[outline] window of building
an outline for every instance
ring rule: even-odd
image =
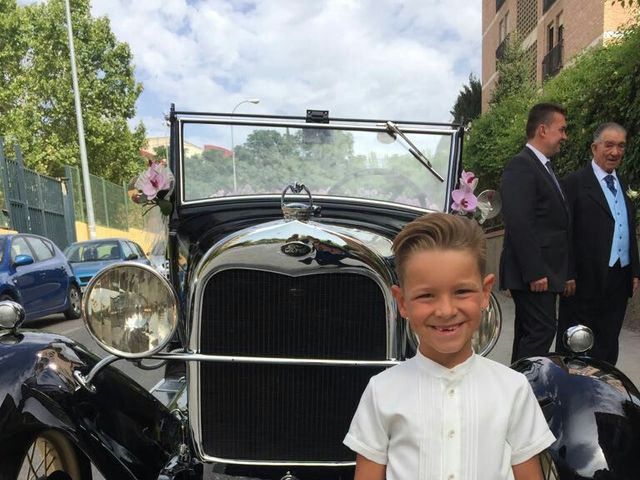
[[[555,34],[554,36],[555,27],[554,23],[552,23],[547,26],[547,52],[551,51],[554,46],[554,44]]]
[[[506,39],[508,32],[508,12],[506,12],[504,16],[500,21],[499,26],[499,42],[501,42]]]

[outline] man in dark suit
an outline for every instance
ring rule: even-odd
[[[578,324],[588,325],[594,332],[595,344],[589,355],[615,365],[618,357],[618,339],[625,313],[628,299],[638,287],[640,274],[636,236],[635,210],[626,193],[626,186],[617,175],[616,170],[620,164],[625,150],[626,130],[616,123],[605,123],[596,129],[592,146],[593,160],[581,169],[565,177],[562,182],[572,216],[573,228],[573,246],[576,276],[576,295],[570,299],[561,299],[557,345],[562,345],[561,338],[567,327]]]
[[[547,353],[556,335],[556,306],[558,293],[572,294],[575,283],[569,269],[570,225],[568,206],[550,162],[550,157],[558,153],[562,143],[566,138],[566,124],[565,111],[561,106],[550,103],[543,103],[533,106],[529,113],[526,127],[527,143],[524,149],[509,161],[502,175],[501,188],[505,234],[500,264],[500,288],[510,290],[515,306],[515,320],[512,362],[522,358]]]

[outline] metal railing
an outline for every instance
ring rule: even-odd
[[[563,43],[564,42],[560,41],[546,54],[542,62],[542,69],[543,79],[556,75],[561,69],[563,65]]]

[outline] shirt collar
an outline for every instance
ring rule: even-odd
[[[546,167],[546,163],[551,160],[550,159],[544,155],[544,154],[534,147],[529,143],[527,143],[526,146],[527,147],[533,152],[542,164]]]
[[[474,353],[466,360],[462,363],[457,365],[452,368],[448,368],[426,357],[418,350],[416,354],[415,358],[421,370],[425,371],[427,374],[439,378],[444,378],[450,381],[456,381],[464,377],[469,372],[476,360],[476,354]]]
[[[594,173],[596,176],[599,182],[602,182],[607,175],[609,175],[610,174],[605,171],[596,163],[594,159],[592,159],[591,163]],[[617,181],[617,177],[615,169],[611,174],[616,180]]]

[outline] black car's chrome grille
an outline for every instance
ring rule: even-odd
[[[293,277],[262,271],[236,269],[223,271],[213,276],[206,285],[202,307],[200,352],[206,354],[297,358],[386,360],[386,313],[385,302],[380,288],[371,278],[351,273],[333,273]]]
[[[248,461],[319,462],[354,461],[354,454],[342,442],[362,392],[371,376],[382,370],[378,367],[312,366],[290,365],[201,363],[202,446],[205,453],[213,457]]]
[[[379,286],[369,277],[352,273],[331,273],[294,277],[261,271],[236,269],[223,271],[213,276],[205,286],[200,329],[200,352],[204,354],[262,357],[358,360],[386,360],[387,324],[385,299]],[[369,377],[380,371],[382,367],[354,366],[202,362],[200,366],[200,403],[203,452],[212,457],[245,461],[320,462],[353,461],[354,455],[341,443]]]

